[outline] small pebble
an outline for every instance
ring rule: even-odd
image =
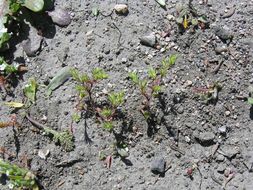
[[[151,171],[155,173],[164,173],[165,171],[165,167],[166,163],[164,158],[156,158],[156,159],[152,161],[151,166]]]

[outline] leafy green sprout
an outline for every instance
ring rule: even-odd
[[[147,75],[148,73],[148,78],[144,79],[140,79],[136,71],[132,72],[129,73],[129,77],[132,82],[139,88],[141,93],[144,98],[143,102],[143,106],[141,110],[142,113],[145,118],[148,119],[151,117],[152,113],[150,104],[152,100],[152,97],[155,97],[161,92],[162,88],[162,81],[167,74],[169,69],[174,65],[176,61],[178,56],[176,54],[172,55],[166,59],[164,59],[159,67],[160,68],[155,69],[151,67],[148,70]]]
[[[77,90],[79,94],[79,98],[82,100],[87,97],[90,102],[89,107],[86,109],[94,112],[99,118],[104,128],[110,131],[111,132],[112,131],[114,127],[114,123],[116,119],[117,111],[118,107],[122,105],[124,101],[124,93],[122,92],[113,92],[109,94],[108,95],[107,100],[108,98],[108,106],[101,108],[97,108],[97,104],[94,101],[92,97],[93,97],[93,88],[96,83],[100,81],[108,78],[108,74],[104,72],[105,71],[100,68],[97,68],[93,69],[90,76],[89,75],[85,73],[81,74],[75,69],[71,70],[71,73],[74,80],[78,82],[78,85],[76,85],[76,90]]]
[[[124,93],[122,92],[117,92],[119,93],[113,92],[108,95],[108,98],[109,106],[102,109],[101,110],[98,114],[100,117],[102,121],[102,124],[104,128],[111,132],[113,130],[114,126],[114,122],[116,121],[117,111],[118,107],[122,105],[124,101]]]
[[[252,105],[253,105],[253,98],[249,97],[248,99],[248,103]]]
[[[104,79],[106,79],[108,78],[108,74],[107,74],[100,68],[96,68],[94,69],[93,69],[91,73],[92,73],[90,77],[87,73],[81,73],[77,70],[76,69],[72,69],[71,72],[73,79],[79,83],[80,84],[76,85],[76,90],[77,90],[79,94],[79,98],[82,100],[84,98],[88,96],[89,101],[93,102],[92,93],[93,88],[96,83]]]
[[[44,130],[46,134],[53,135],[53,140],[55,143],[59,143],[64,149],[65,150],[68,152],[73,150],[74,148],[74,138],[72,134],[67,130],[60,132],[57,131],[49,128],[47,127],[45,127]]]
[[[0,159],[0,174],[4,174],[6,175],[8,180],[9,180],[9,187],[11,188],[15,188],[20,189],[27,188],[35,190],[37,190],[39,189],[37,184],[36,181],[36,177],[33,173],[26,169],[10,163]]]

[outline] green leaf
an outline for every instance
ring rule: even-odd
[[[88,82],[90,79],[88,75],[84,73],[84,75],[83,73],[80,77],[80,82],[85,83],[83,82]]]
[[[248,103],[252,105],[253,105],[253,98],[249,97],[248,99]]]
[[[120,92],[118,93],[113,93],[109,94],[108,98],[113,107],[117,107],[121,105],[124,101],[124,92]]]
[[[139,78],[137,74],[137,72],[130,72],[129,74],[129,78],[135,83],[133,84],[138,84],[139,82]]]
[[[169,66],[170,66],[174,65],[177,59],[178,55],[176,54],[174,54],[170,56],[169,59]]]
[[[33,11],[34,12],[38,12],[42,10],[44,6],[44,0],[23,0],[22,5],[23,6],[24,6],[29,9]]]
[[[67,81],[71,76],[70,68],[68,67],[64,67],[66,68],[61,69],[53,78],[50,82],[48,86],[47,87],[46,93],[48,96],[51,95],[52,91],[56,89]]]
[[[80,99],[81,98],[85,98],[83,97],[87,96],[87,91],[85,87],[81,85],[76,85],[76,90],[78,91]]]
[[[92,8],[92,13],[94,16],[98,16],[99,13],[99,9],[97,7],[93,7],[95,8]]]
[[[166,4],[165,0],[156,0],[156,1],[160,6],[165,7],[166,5]]]
[[[74,137],[72,133],[71,134],[69,130],[61,131],[59,132],[48,127],[45,127],[43,128],[46,134],[49,135],[53,135],[53,139],[55,143],[59,143],[64,149],[64,150],[68,152],[73,150],[75,146],[74,143]]]
[[[157,76],[157,73],[155,69],[153,68],[149,68],[148,72],[148,76],[152,79],[155,80]]]
[[[94,80],[101,80],[109,78],[108,77],[108,75],[100,68],[96,68],[92,70],[92,75]]]
[[[77,113],[73,113],[72,116],[72,120],[77,123],[79,123],[81,119],[81,115]]]
[[[160,92],[161,90],[161,86],[157,85],[156,85],[152,87],[154,93],[156,94]]]
[[[29,100],[33,103],[35,103],[36,97],[37,85],[36,80],[32,78],[33,79],[30,79],[28,84],[26,85],[25,86],[23,90],[24,94],[28,99]]]
[[[150,118],[151,114],[150,112],[146,111],[145,112],[144,110],[143,115],[146,121],[147,120]]]
[[[78,81],[79,83],[80,81],[79,71],[76,69],[70,69],[70,72],[74,80]]]
[[[103,124],[103,128],[104,128],[109,131],[111,132],[112,131],[114,127],[112,122],[104,122]]]
[[[101,112],[101,114],[104,118],[108,118],[112,116],[112,110],[108,108],[104,108]]]
[[[146,90],[147,84],[148,82],[145,80],[140,81],[140,82],[139,86],[140,84],[140,89],[143,94]]]

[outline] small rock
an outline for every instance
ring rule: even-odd
[[[200,136],[199,134],[198,138],[201,143],[212,143],[215,137],[215,134],[212,132],[202,132],[204,133],[200,133]]]
[[[217,54],[221,54],[223,52],[227,52],[228,50],[228,48],[224,46],[220,47],[216,47],[215,50],[215,51]]]
[[[225,115],[228,116],[229,116],[231,112],[227,110],[226,112],[225,110]]]
[[[182,106],[180,106],[177,108],[177,112],[180,114],[182,114],[184,111],[184,107]]]
[[[226,126],[223,126],[218,128],[219,133],[224,134],[225,134],[227,130]]]
[[[215,28],[215,35],[216,35],[222,40],[229,40],[230,38],[230,41],[233,37],[232,33],[227,29],[219,27]]]
[[[127,58],[122,58],[121,61],[124,65],[127,61]]]
[[[192,142],[191,141],[190,137],[186,136],[185,137],[185,141],[188,143]]]
[[[38,35],[37,30],[32,26],[30,26],[29,34],[28,39],[23,41],[22,44],[23,49],[25,52],[27,56],[31,57],[35,56],[37,52],[41,49],[41,46],[43,38],[42,36]]]
[[[226,165],[224,164],[219,164],[217,170],[219,173],[223,173],[225,171],[226,167]]]
[[[219,154],[218,154],[216,158],[216,161],[219,162],[223,162],[225,158],[223,155]]]
[[[231,145],[226,145],[228,146],[224,146],[221,150],[224,154],[224,155],[230,159],[236,156],[236,154],[240,153],[240,152],[239,148]]]
[[[87,36],[91,36],[89,35],[93,34],[93,30],[88,31],[85,35]]]
[[[164,158],[158,158],[154,160],[153,160],[151,164],[151,171],[155,173],[164,173],[165,171],[165,169],[166,163]]]
[[[128,148],[117,148],[117,153],[119,154],[121,158],[125,158],[129,156],[129,152]]]
[[[185,84],[187,87],[192,86],[193,82],[189,80],[188,79],[185,83]]]
[[[117,6],[116,4],[114,8],[116,13],[119,14],[125,15],[128,14],[128,6],[125,4],[117,4]]]
[[[149,35],[141,37],[140,42],[143,46],[144,45],[151,47],[154,47],[156,43],[156,36],[152,33]]]
[[[173,15],[169,14],[165,17],[170,21],[174,21],[175,19],[175,17]]]
[[[47,151],[45,152],[41,150],[38,151],[38,156],[43,159],[46,160],[46,159],[50,152],[49,150],[45,150]]]

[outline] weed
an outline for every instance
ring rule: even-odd
[[[152,110],[152,106],[151,105],[154,100],[154,98],[157,98],[159,94],[162,90],[164,77],[166,77],[168,71],[171,66],[174,65],[177,58],[177,55],[172,55],[167,59],[163,60],[161,65],[156,69],[152,68],[153,67],[149,68],[148,73],[148,78],[140,79],[137,73],[138,72],[131,72],[130,71],[129,76],[133,83],[138,87],[143,98],[141,110],[140,110],[144,117],[147,121],[152,120],[155,114]]]
[[[193,91],[198,94],[198,95],[202,101],[206,104],[211,103],[216,103],[218,100],[218,94],[222,87],[221,86],[218,82],[215,82],[215,83],[211,85],[206,88],[194,88]]]
[[[184,31],[190,28],[191,25],[193,29],[194,28],[199,27],[199,28],[204,29],[207,27],[208,23],[207,19],[205,15],[199,15],[197,11],[193,6],[192,4],[192,0],[188,0],[190,1],[188,3],[183,5],[181,4],[177,4],[176,9],[177,9],[178,17],[176,20],[180,30],[183,31]]]
[[[59,132],[43,125],[38,122],[34,120],[30,117],[27,115],[26,114],[26,118],[36,127],[40,130],[44,131],[45,134],[53,137],[53,141],[56,143],[59,143],[64,149],[64,150],[68,151],[72,151],[74,148],[74,139],[73,134],[69,133],[71,132],[67,130],[65,131]]]
[[[107,102],[103,105],[99,104],[94,98],[94,88],[97,83],[102,80],[108,78],[108,74],[106,74],[103,70],[99,68],[94,68],[96,69],[93,69],[90,77],[88,74],[84,73],[81,74],[76,70],[75,69],[71,71],[74,80],[78,82],[76,86],[79,96],[79,104],[78,109],[81,111],[85,111],[86,113],[90,113],[94,115],[96,115],[97,118],[105,129],[111,132],[112,132],[115,126],[115,124],[118,119],[118,108],[123,104],[124,100],[124,93],[122,92],[113,92],[108,94],[107,97]]]
[[[114,123],[117,121],[118,107],[122,105],[124,101],[124,94],[125,93],[121,92],[116,93],[114,92],[108,95],[108,105],[102,108],[103,109],[97,108],[96,110],[100,120],[104,128],[111,132],[112,132],[113,129],[115,125]]]
[[[34,190],[38,190],[39,188],[36,182],[36,177],[33,173],[26,169],[22,168],[21,168],[18,166],[5,161],[1,159],[0,160],[0,174],[5,174],[9,183],[8,185],[12,190],[13,188],[20,189],[26,189],[28,188]]]
[[[95,111],[94,107],[95,102],[93,98],[93,89],[96,84],[100,81],[108,78],[108,76],[103,70],[99,68],[96,68],[92,70],[92,72],[91,76],[85,73],[79,73],[76,69],[72,69],[71,72],[73,79],[79,83],[80,84],[76,85],[76,90],[78,91],[79,97],[79,102],[82,103],[78,105],[81,105],[84,101],[86,105],[85,105],[87,110],[90,111],[94,112]],[[86,99],[87,101],[84,100]]]

